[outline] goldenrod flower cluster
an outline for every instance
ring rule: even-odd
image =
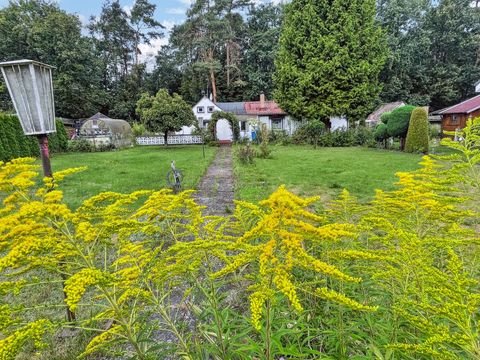
[[[47,320],[37,320],[17,330],[12,334],[0,340],[0,360],[14,360],[23,347],[28,342],[32,342],[35,347],[43,347],[42,338],[44,333],[50,329],[51,323]]]
[[[65,301],[71,310],[75,311],[80,300],[89,286],[95,285],[102,281],[105,281],[105,275],[101,271],[97,269],[92,269],[86,268],[81,270],[69,278],[65,282],[65,286],[64,290],[66,295]]]
[[[248,293],[253,329],[260,330],[269,323],[263,319],[272,307],[286,304],[296,312],[321,310],[308,308],[312,298],[325,300],[356,311],[375,311],[378,304],[385,314],[400,319],[402,326],[393,330],[404,332],[390,344],[391,349],[433,359],[474,359],[480,357],[479,334],[480,289],[478,284],[479,220],[478,204],[480,185],[480,120],[473,120],[464,131],[465,141],[461,143],[444,142],[458,152],[446,157],[424,157],[419,171],[398,174],[397,188],[393,191],[377,191],[374,200],[368,205],[361,204],[345,190],[321,215],[311,210],[317,198],[302,199],[281,187],[259,204],[238,201],[232,217],[202,216],[202,207],[195,203],[189,191],[177,194],[167,190],[153,191],[138,191],[128,194],[105,192],[88,199],[74,212],[66,206],[58,182],[81,168],[57,172],[52,179],[44,179],[44,186],[37,189],[38,170],[33,159],[18,159],[0,165],[0,191],[3,195],[0,216],[0,296],[20,293],[28,286],[37,286],[42,281],[64,281],[65,301],[70,309],[81,312],[80,300],[88,293],[89,313],[82,313],[88,326],[106,320],[112,325],[92,339],[83,355],[88,355],[116,341],[127,342],[138,358],[145,358],[144,336],[149,333],[151,313],[169,299],[171,288],[181,291],[188,303],[194,301],[204,281],[213,287],[202,291],[201,296],[211,300],[231,277]],[[39,320],[26,325],[26,315],[5,301],[0,306],[0,359],[13,359],[27,341],[33,340],[35,346],[41,346],[41,337],[50,327],[48,320]],[[161,314],[167,318],[173,309],[170,304]],[[374,296],[362,297],[360,286],[367,294],[371,287]],[[47,279],[35,278],[38,267]],[[370,276],[370,282],[357,284]],[[168,318],[161,323],[170,324]]]

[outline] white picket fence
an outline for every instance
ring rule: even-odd
[[[202,135],[169,135],[167,141],[169,145],[179,145],[198,144],[202,144]],[[136,137],[136,141],[138,145],[163,145],[165,144],[163,136],[147,136],[145,137]]]

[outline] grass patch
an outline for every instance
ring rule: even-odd
[[[324,202],[335,196],[344,188],[363,201],[367,201],[373,197],[375,189],[392,190],[396,180],[395,173],[399,171],[409,171],[419,168],[418,163],[422,156],[418,154],[408,154],[399,152],[356,147],[340,148],[321,148],[315,149],[304,146],[277,146],[270,159],[255,159],[255,165],[243,165],[235,158],[236,192],[236,198],[251,201],[257,201],[265,198],[281,184],[285,184],[287,188],[302,196],[321,195]]]
[[[216,148],[210,147],[205,147],[205,158],[203,158],[202,147],[194,145],[189,146],[176,146],[166,147],[160,146],[138,147],[110,152],[56,154],[51,158],[53,172],[68,168],[82,166],[88,166],[87,170],[65,178],[60,187],[64,191],[65,201],[71,207],[76,208],[87,198],[104,191],[110,191],[126,193],[141,189],[159,189],[167,186],[166,175],[170,168],[171,161],[175,160],[177,168],[183,171],[183,189],[194,189],[215,155]]]

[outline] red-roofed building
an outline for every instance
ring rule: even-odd
[[[201,129],[207,127],[212,115],[214,111],[222,111],[234,114],[237,118],[239,122],[240,134],[240,138],[254,138],[261,124],[265,124],[268,130],[277,131],[292,135],[300,124],[300,122],[293,119],[284,111],[279,106],[276,102],[266,100],[264,95],[261,93],[259,101],[235,102],[214,102],[210,99],[204,96],[192,109],[198,121],[198,127]],[[216,136],[219,141],[230,141],[233,137],[231,128],[225,120],[217,122]],[[184,130],[183,133],[192,133],[193,127]]]
[[[285,116],[286,114],[279,106],[276,102],[272,101],[258,101],[250,101],[244,103],[245,110],[248,115],[256,115],[260,116],[265,115],[276,115]]]
[[[466,125],[466,121],[471,118],[480,117],[480,94],[472,98],[466,100],[458,104],[434,112],[431,114],[437,114],[442,116],[442,131],[454,131],[458,129],[464,128]]]

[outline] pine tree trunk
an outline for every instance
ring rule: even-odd
[[[226,47],[226,68],[227,84],[227,88],[231,87],[230,86],[230,44],[231,43],[227,42]]]
[[[217,100],[217,92],[216,83],[215,72],[213,64],[213,51],[214,50],[210,49],[208,51],[208,59],[211,65],[210,68],[210,76],[212,87],[213,102],[216,102]]]

